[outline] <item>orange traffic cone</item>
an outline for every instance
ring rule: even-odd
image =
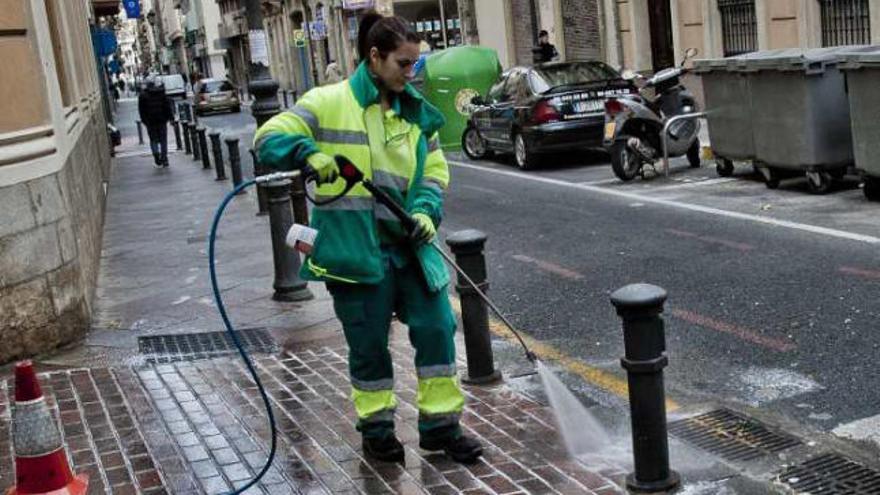
[[[8,490],[6,495],[42,494],[47,495],[84,495],[88,488],[88,475],[84,473],[75,477],[69,466],[67,456],[58,427],[47,406],[31,362],[25,361],[17,364],[15,371],[15,401],[12,417],[12,433],[15,458],[16,485]]]

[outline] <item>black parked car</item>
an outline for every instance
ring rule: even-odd
[[[536,166],[536,153],[603,147],[604,101],[608,97],[637,91],[618,72],[602,62],[594,61],[577,61],[543,64],[532,67],[515,67],[503,72],[486,97],[477,96],[471,101],[473,108],[467,127],[462,136],[462,147],[469,158],[476,159],[487,157],[496,151],[514,153],[517,166],[524,170]]]

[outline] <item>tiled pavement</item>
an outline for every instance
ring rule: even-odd
[[[617,494],[622,472],[593,473],[568,460],[558,445],[550,410],[504,387],[466,387],[467,405],[462,421],[466,431],[481,438],[486,448],[484,459],[473,466],[461,466],[442,455],[423,452],[418,448],[415,374],[411,366],[412,351],[404,340],[393,344],[399,399],[397,432],[407,451],[403,466],[363,459],[348,394],[347,366],[344,346],[316,346],[270,356],[257,356],[256,363],[271,398],[279,430],[278,451],[274,465],[252,493],[280,494],[361,493],[464,493],[475,494],[542,493]],[[53,372],[43,375],[44,390],[59,412],[63,433],[76,470],[92,474],[92,494],[225,493],[246,483],[264,464],[269,448],[269,433],[261,397],[240,359],[218,359],[131,368],[95,368]],[[8,437],[8,408],[3,394],[0,405],[4,412],[0,440],[0,481],[10,479],[11,448]]]
[[[246,483],[262,466],[269,449],[269,433],[262,401],[242,362],[234,357],[160,365],[145,364],[136,344],[138,336],[215,331],[222,329],[209,296],[203,234],[217,203],[229,187],[182,153],[172,153],[170,170],[157,171],[150,166],[150,159],[129,135],[119,152],[110,191],[93,331],[84,344],[38,361],[43,388],[60,424],[75,471],[91,473],[90,494],[163,494],[223,493]],[[269,391],[280,430],[277,459],[259,486],[248,493],[284,494],[289,493],[562,493],[595,494],[619,493],[622,472],[592,473],[566,460],[554,433],[549,410],[502,385],[492,388],[466,387],[467,405],[462,420],[466,430],[484,441],[486,455],[480,463],[465,467],[418,449],[415,398],[416,386],[410,347],[404,329],[395,327],[393,345],[399,396],[398,433],[407,448],[404,466],[363,459],[349,396],[345,347],[326,292],[318,285],[310,285],[317,298],[305,304],[271,302],[272,266],[266,219],[255,218],[254,194],[237,198],[224,220],[218,269],[232,319],[240,326],[264,326],[284,351],[275,355],[255,355],[256,363]],[[0,492],[12,484],[12,448],[9,436],[11,384],[0,376]],[[132,101],[119,106],[131,119]]]

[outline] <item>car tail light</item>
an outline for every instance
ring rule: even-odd
[[[557,121],[561,119],[561,117],[557,109],[549,102],[545,100],[540,100],[535,106],[533,110],[533,120],[535,124],[540,124]]]
[[[612,98],[605,101],[605,110],[608,115],[613,117],[624,110],[623,104],[617,99]]]

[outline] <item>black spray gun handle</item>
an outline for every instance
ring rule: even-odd
[[[342,155],[336,155],[335,159],[340,172],[340,176],[346,183],[346,187],[342,195],[346,193],[359,182],[371,193],[378,202],[388,208],[400,221],[405,231],[410,234],[417,228],[417,224],[396,201],[369,180],[364,178],[363,174],[352,162]]]

